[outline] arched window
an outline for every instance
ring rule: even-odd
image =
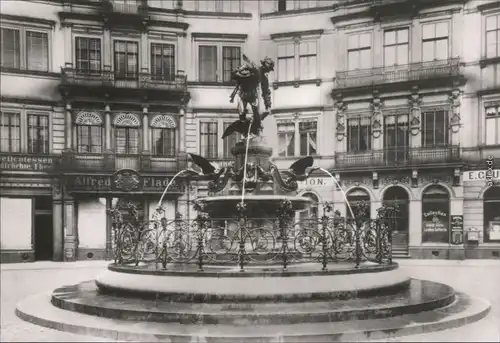
[[[139,134],[140,121],[134,114],[128,113],[122,113],[117,115],[114,121],[115,141],[115,147],[116,153],[121,154],[139,154],[139,145],[140,141]]]
[[[368,213],[363,213],[363,215],[369,218],[370,214],[369,212],[370,206],[370,197],[368,193],[364,189],[360,188],[355,188],[348,192],[347,196],[347,200],[355,216],[359,216],[361,214],[361,204],[366,202]],[[346,218],[352,219],[352,215],[346,203]]]
[[[312,202],[309,208],[300,212],[299,216],[301,221],[309,219],[317,219],[318,217],[318,206],[319,200],[317,196],[315,194],[311,193],[305,193],[301,196],[312,200]]]
[[[152,119],[151,124],[150,124],[152,132],[151,136],[152,140],[151,146],[153,155],[159,156],[170,157],[175,156],[176,148],[176,123],[173,118],[167,115],[158,115]]]
[[[500,242],[500,187],[491,187],[484,193],[483,200],[483,207],[484,229],[484,242]]]
[[[448,191],[443,186],[434,185],[425,189],[422,198],[422,230],[422,242],[443,243],[449,243],[450,237],[449,229],[450,211],[450,196]]]
[[[77,151],[81,153],[101,153],[103,148],[103,131],[102,120],[99,114],[95,112],[85,112],[83,111],[78,113],[75,120],[77,144]]]

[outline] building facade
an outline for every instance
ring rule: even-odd
[[[330,201],[345,217],[362,201],[369,201],[372,218],[383,203],[399,204],[398,229],[393,235],[394,254],[416,258],[499,258],[500,240],[500,71],[500,1],[319,0],[99,0],[9,1],[1,4],[1,108],[0,225],[2,262],[101,259],[111,257],[111,222],[107,211],[121,201],[132,201],[139,205],[141,218],[150,218],[166,186],[179,171],[190,165],[186,153],[194,152],[226,166],[232,162],[230,150],[236,138],[221,141],[222,130],[238,116],[234,105],[228,101],[234,87],[229,76],[245,55],[254,62],[268,55],[276,61],[275,73],[271,73],[273,115],[278,135],[268,137],[274,148],[274,162],[284,169],[300,156],[315,155],[316,164],[332,172],[340,184],[318,171],[299,185],[301,194],[319,203]],[[167,217],[172,218],[178,213],[192,219],[191,200],[206,193],[206,187],[178,176],[163,197]],[[299,216],[320,215],[320,206],[314,206]]]

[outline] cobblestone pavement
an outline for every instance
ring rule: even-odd
[[[1,322],[0,341],[5,342],[38,342],[59,341],[82,342],[109,342],[111,341],[89,336],[81,336],[45,328],[24,322],[15,316],[15,309],[17,302],[28,296],[43,292],[50,292],[57,287],[76,283],[94,278],[104,270],[107,262],[99,261],[94,262],[59,263],[53,262],[39,262],[27,264],[14,264],[0,265],[1,273]],[[392,342],[414,341],[425,342],[465,342],[500,342],[500,275],[500,260],[449,261],[433,260],[401,260],[400,265],[411,277],[426,279],[449,284],[459,291],[484,298],[492,304],[492,310],[486,318],[478,322],[462,327],[423,335],[409,336],[384,340]]]

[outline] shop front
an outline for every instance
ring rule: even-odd
[[[65,186],[68,198],[63,201],[74,207],[69,212],[74,218],[66,218],[65,229],[65,258],[69,260],[74,259],[78,260],[107,259],[112,257],[112,224],[109,212],[112,208],[122,208],[124,220],[129,220],[130,215],[124,208],[127,203],[134,204],[138,212],[138,218],[141,222],[145,222],[152,217],[158,207],[161,195],[172,178],[147,175],[142,175],[133,170],[121,170],[111,175],[65,175]],[[171,185],[163,198],[161,205],[164,210],[163,216],[170,219],[175,218],[176,213],[184,210],[179,199],[183,194],[182,181],[175,180]],[[74,225],[72,230],[68,230],[68,223]]]
[[[500,258],[500,169],[486,169],[484,170],[473,170],[464,172],[462,176],[464,185],[465,200],[464,203],[464,225],[466,254],[467,258],[476,259],[480,258],[493,259]]]

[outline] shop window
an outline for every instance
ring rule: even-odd
[[[500,216],[499,212],[500,206],[500,187],[491,187],[484,193],[483,200],[484,235],[484,242],[500,242]]]
[[[424,192],[422,199],[422,243],[449,243],[450,196],[448,191],[442,186],[435,185],[427,188]]]

